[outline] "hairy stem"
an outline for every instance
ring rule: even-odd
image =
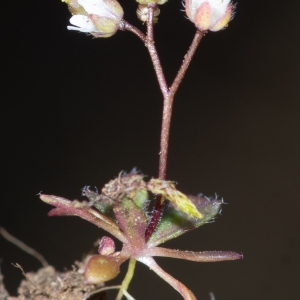
[[[169,133],[172,110],[172,101],[169,101],[169,91],[160,61],[155,45],[154,39],[153,24],[154,12],[156,5],[154,4],[149,4],[148,7],[147,34],[147,45],[148,49],[156,74],[162,94],[164,99],[163,112],[161,135],[160,149],[159,168],[159,179],[166,179],[166,169],[167,163],[168,145]],[[160,219],[162,212],[162,196],[157,194],[154,210],[152,215],[151,220],[145,234],[145,238],[146,242],[147,242],[154,231]]]
[[[136,261],[134,258],[130,258],[129,263],[128,270],[126,275],[123,281],[118,294],[116,298],[116,300],[121,300],[121,297],[122,299],[124,293],[126,292],[134,274],[135,264],[136,266]]]
[[[125,30],[129,31],[133,33],[137,36],[145,43],[146,43],[147,39],[146,35],[141,31],[137,28],[126,21],[124,20],[120,21],[119,30],[125,31]]]
[[[168,94],[164,99],[163,111],[162,124],[160,144],[159,163],[159,179],[165,180],[166,178],[167,163],[168,153],[168,149],[170,129],[173,101],[174,95],[172,95]],[[161,217],[162,213],[162,195],[157,195],[154,210],[148,227],[146,231],[145,240],[147,242],[154,231]]]
[[[201,31],[197,30],[195,34],[194,38],[190,46],[188,51],[185,56],[182,64],[171,86],[169,90],[169,93],[174,96],[186,72],[194,55],[199,44],[202,38],[203,38],[205,34],[206,33]]]
[[[192,42],[180,68],[166,96],[164,94],[164,104],[163,109],[162,124],[160,146],[159,171],[159,178],[165,180],[166,178],[168,151],[169,139],[171,119],[172,114],[173,102],[175,94],[185,74],[192,59],[201,40],[204,35],[204,33],[198,30],[197,30],[194,38]]]
[[[162,121],[161,136],[160,140],[159,167],[159,179],[165,180],[166,178],[167,164],[168,154],[169,138],[170,132],[170,128],[172,112],[174,95],[172,95],[168,94],[168,96],[164,98],[163,112]]]
[[[167,97],[169,91],[168,88],[163,71],[160,61],[159,56],[156,49],[154,40],[153,23],[154,15],[154,11],[157,5],[153,3],[148,5],[148,10],[147,31],[147,46],[156,74],[159,84],[161,90],[164,97],[164,98]]]
[[[199,44],[204,34],[203,32],[197,30],[194,38],[192,42],[180,68],[175,78],[173,83],[164,99],[163,113],[162,122],[161,136],[160,145],[159,171],[159,178],[165,180],[166,178],[167,163],[168,153],[169,139],[171,119],[172,114],[173,102],[175,94],[185,74]]]
[[[175,94],[184,76],[200,42],[205,33],[197,30],[194,38],[192,42],[180,68],[167,94],[164,98],[164,102],[162,122],[161,136],[160,147],[159,172],[159,178],[165,180],[166,178],[167,163],[168,151],[169,139],[171,119],[172,114],[173,102]]]
[[[159,179],[165,180],[166,178],[168,152],[170,129],[171,120],[174,96],[187,70],[199,44],[205,33],[197,30],[193,40],[178,72],[170,88],[168,87],[160,60],[155,46],[153,26],[154,12],[156,4],[152,3],[148,5],[147,36],[144,35],[140,30],[123,20],[120,26],[120,30],[127,30],[132,32],[138,36],[142,41],[146,43],[154,68],[162,94],[164,99],[160,142],[159,163],[159,173],[158,175]],[[151,220],[145,234],[146,243],[154,231],[161,217],[162,211],[162,195],[157,195],[154,209]]]
[[[166,177],[167,167],[168,152],[170,129],[171,122],[173,103],[174,97],[177,90],[184,76],[200,42],[205,33],[197,30],[194,38],[191,44],[187,53],[170,89],[165,94],[163,90],[162,91],[164,98],[163,110],[162,123],[160,143],[159,164],[159,178],[165,181]],[[151,220],[147,229],[145,237],[147,242],[154,231],[161,217],[162,211],[162,201],[161,195],[157,195],[156,200],[155,206]],[[157,72],[158,79],[160,73]],[[161,82],[165,83],[165,79]],[[153,41],[153,47],[155,48]],[[153,34],[152,37],[153,40]]]

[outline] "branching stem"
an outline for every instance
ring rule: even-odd
[[[169,90],[169,93],[174,96],[186,72],[195,53],[200,42],[206,33],[198,30],[197,30],[188,51],[184,57],[184,59],[180,68]]]
[[[172,114],[173,102],[175,94],[185,74],[199,44],[201,40],[204,35],[204,33],[197,30],[194,38],[190,47],[176,76],[173,83],[166,94],[166,96],[163,92],[164,98],[163,112],[162,121],[161,135],[160,146],[159,173],[159,178],[165,181],[166,177],[167,163],[168,151],[169,139],[171,119]]]
[[[164,99],[160,142],[159,165],[159,179],[165,180],[166,178],[168,151],[170,128],[172,112],[174,96],[186,72],[194,54],[204,34],[204,33],[197,30],[195,36],[189,49],[177,74],[173,83],[170,88],[168,88],[163,71],[155,45],[154,40],[153,25],[153,21],[155,5],[153,4],[147,6],[149,10],[147,26],[147,42],[149,53],[151,57],[158,80]],[[147,242],[154,231],[161,217],[162,211],[162,199],[161,195],[157,195],[154,209],[151,220],[147,229],[145,236]]]
[[[154,38],[153,21],[154,17],[154,11],[156,7],[156,4],[152,3],[148,5],[148,10],[147,31],[147,47],[153,64],[154,68],[159,84],[162,93],[164,98],[168,97],[169,90],[166,81],[162,66],[161,65],[158,53],[157,52],[155,45]]]
[[[162,122],[160,142],[159,163],[159,173],[158,175],[159,179],[165,180],[166,178],[168,152],[170,129],[171,120],[174,96],[187,70],[199,44],[205,33],[201,31],[197,30],[193,40],[187,52],[176,76],[171,86],[168,87],[160,60],[155,46],[153,26],[154,12],[156,6],[155,2],[148,5],[147,36],[146,36],[139,30],[125,21],[120,25],[120,29],[130,31],[137,35],[146,45],[148,49],[154,68],[162,94],[164,99],[163,106]],[[157,195],[153,214],[145,235],[146,243],[154,231],[161,217],[162,211],[162,199],[161,195]]]
[[[125,31],[125,30],[129,31],[133,33],[137,36],[146,44],[147,38],[144,33],[134,26],[124,20],[123,19],[120,23],[119,28],[120,30]]]

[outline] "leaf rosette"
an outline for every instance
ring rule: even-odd
[[[49,212],[49,216],[56,216],[69,215],[78,216],[90,222],[103,229],[123,243],[122,251],[115,251],[114,241],[108,237],[101,237],[98,250],[99,254],[91,257],[86,265],[85,276],[87,283],[96,284],[115,278],[119,273],[120,265],[128,259],[134,259],[145,264],[176,289],[186,299],[196,299],[192,292],[181,283],[160,268],[152,257],[157,256],[168,257],[200,262],[212,262],[241,259],[241,255],[237,253],[228,251],[211,251],[197,252],[176,250],[158,247],[162,243],[177,237],[190,230],[197,228],[213,219],[218,214],[221,207],[222,201],[214,198],[208,198],[201,195],[195,196],[187,196],[176,189],[174,182],[155,179],[145,182],[143,176],[134,171],[128,174],[122,173],[115,179],[106,184],[100,193],[93,191],[88,187],[83,188],[83,195],[87,197],[88,201],[71,201],[57,196],[40,194],[40,199],[56,207]],[[151,209],[149,193],[162,195],[164,210],[160,221],[155,230],[146,242],[145,235],[151,219]]]

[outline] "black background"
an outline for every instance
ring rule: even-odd
[[[232,250],[244,253],[243,261],[216,263],[195,263],[171,259],[156,259],[162,267],[189,287],[199,299],[209,299],[209,292],[214,292],[217,300],[300,299],[299,224],[300,198],[300,2],[295,0],[285,1],[240,0],[238,4],[236,16],[227,29],[217,33],[209,33],[203,40],[176,96],[171,132],[168,179],[179,181],[178,189],[187,193],[213,195],[218,192],[228,203],[215,223],[206,225],[166,244],[167,247],[198,251],[209,250]],[[146,47],[130,32],[119,32],[110,39],[94,39],[82,33],[71,32],[66,29],[70,15],[65,4],[57,0],[32,1],[6,1],[1,8],[1,115],[2,153],[1,157],[2,183],[0,214],[0,224],[13,234],[43,254],[51,264],[62,270],[90,249],[93,242],[106,233],[78,218],[51,218],[46,215],[50,208],[35,196],[41,191],[73,199],[82,199],[80,189],[86,185],[101,187],[121,171],[137,167],[150,177],[157,175],[162,99]],[[171,1],[161,7],[159,22],[155,27],[156,41],[168,82],[172,81],[194,34],[194,25],[185,18],[180,1]],[[139,264],[129,292],[138,300],[157,299],[182,299],[172,288],[144,266]],[[11,266],[11,262],[19,262],[27,272],[41,267],[37,261],[0,237],[1,268],[10,291],[14,290],[22,277],[19,271]],[[126,20],[143,29],[135,16],[136,2],[122,0]],[[123,275],[112,282],[119,285]]]

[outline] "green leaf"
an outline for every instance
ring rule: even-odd
[[[209,221],[217,215],[220,209],[221,205],[221,201],[215,199],[211,199],[199,196],[197,197],[193,196],[189,196],[190,199],[200,213],[203,217],[202,219],[191,217],[185,213],[175,207],[174,203],[169,203],[164,213],[162,218],[156,228],[155,232],[151,236],[148,242],[148,246],[153,247],[165,242],[169,240],[177,237],[181,235],[187,231],[197,228]]]

